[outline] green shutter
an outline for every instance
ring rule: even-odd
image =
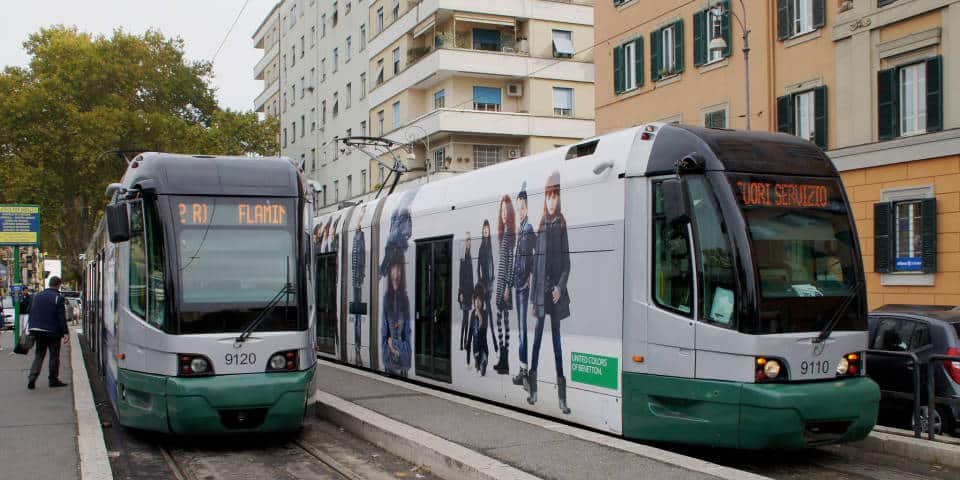
[[[893,206],[891,202],[874,203],[874,271],[880,273],[888,273],[894,270],[893,259],[894,255],[893,240]]]
[[[813,27],[818,28],[823,27],[825,23],[825,0],[813,0]]]
[[[615,94],[619,94],[623,92],[624,88],[624,70],[623,72],[624,65],[623,46],[616,46],[613,50],[614,70],[613,68]]]
[[[684,69],[684,40],[683,21],[681,20],[674,23],[675,61],[675,66],[674,73],[681,73]]]
[[[943,126],[943,109],[942,65],[941,56],[937,56],[926,60],[926,116],[927,120],[926,131],[933,132],[942,130]]]
[[[635,62],[635,74],[637,85],[637,87],[644,85],[643,48],[643,37],[638,37],[634,40]]]
[[[697,67],[707,63],[707,52],[709,35],[708,34],[709,27],[708,23],[709,15],[709,10],[694,12],[693,20],[694,28],[694,66]]]
[[[878,71],[878,131],[880,140],[888,140],[899,136],[899,109],[898,72],[896,68],[890,69]]]
[[[651,73],[651,81],[656,83],[660,78],[660,69],[661,71],[660,58],[661,30],[657,29],[650,33],[650,39],[651,53],[650,57]]]
[[[730,31],[730,22],[731,12],[729,0],[723,0],[723,8],[724,14],[721,20],[721,36],[726,43],[726,47],[723,53],[723,57],[728,57],[731,55],[732,47]]]
[[[827,116],[828,112],[827,95],[827,86],[822,86],[814,89],[814,117],[815,131],[814,140],[816,145],[825,151],[828,146],[828,127]]]
[[[778,132],[791,134],[795,134],[794,120],[793,115],[793,95],[786,95],[777,98],[777,118]]]
[[[933,273],[937,271],[937,219],[936,198],[924,199],[921,203],[921,217],[922,271],[925,273]]]
[[[783,40],[787,38],[791,35],[790,28],[791,25],[789,11],[789,6],[792,2],[788,0],[777,0],[777,11],[778,39]]]

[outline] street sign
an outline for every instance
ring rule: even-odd
[[[0,246],[39,246],[40,221],[40,207],[36,205],[0,204]]]

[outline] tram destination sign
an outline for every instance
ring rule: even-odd
[[[176,213],[181,224],[186,225],[248,226],[286,226],[289,220],[288,207],[281,202],[271,199],[255,199],[205,198],[203,199],[181,199],[175,202]]]
[[[38,246],[40,237],[40,207],[36,205],[8,204],[0,204],[0,246]]]
[[[827,186],[818,184],[751,180],[737,180],[735,184],[738,199],[742,205],[749,207],[756,206],[810,208],[826,208],[831,200]]]

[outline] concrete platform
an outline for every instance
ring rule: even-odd
[[[574,479],[595,478],[633,480],[640,478],[700,479],[709,478],[740,479],[759,479],[764,477],[693,458],[496,406],[405,383],[349,367],[322,361],[318,370],[321,390],[317,396],[322,414],[385,449],[397,448],[396,454],[418,463],[424,463],[445,478],[529,478]],[[452,477],[436,470],[444,462],[455,466]],[[437,452],[450,454],[430,463]]]

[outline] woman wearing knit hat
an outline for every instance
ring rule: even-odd
[[[513,270],[514,266],[515,230],[515,214],[512,202],[509,195],[503,195],[500,204],[497,225],[499,252],[498,268],[495,300],[497,307],[497,333],[499,345],[499,361],[493,368],[499,374],[504,375],[509,374],[508,350],[510,334],[509,329],[509,314],[513,306],[512,289],[514,285],[514,277]]]

